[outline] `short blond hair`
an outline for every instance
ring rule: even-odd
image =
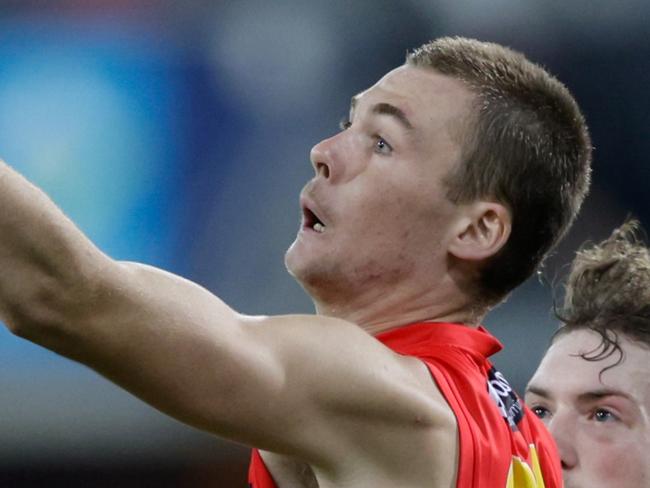
[[[431,69],[464,82],[476,96],[472,119],[462,136],[462,162],[447,178],[448,197],[454,202],[465,203],[484,198],[493,199],[509,207],[513,221],[510,239],[499,253],[485,263],[481,271],[478,295],[490,302],[498,301],[532,274],[548,252],[564,235],[575,218],[588,191],[592,146],[587,126],[576,102],[565,86],[541,67],[526,59],[522,54],[497,44],[456,37],[437,39],[421,46],[407,55],[406,64]]]

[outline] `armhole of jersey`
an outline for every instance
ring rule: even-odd
[[[472,467],[474,466],[474,440],[472,436],[472,432],[465,411],[458,400],[459,392],[456,392],[453,386],[448,380],[444,373],[432,362],[428,360],[421,359],[428,369],[434,382],[437,386],[453,412],[457,422],[458,432],[458,465],[456,487],[465,487],[474,486],[475,479]]]

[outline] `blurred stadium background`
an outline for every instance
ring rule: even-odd
[[[547,265],[546,279],[551,281],[581,241],[602,239],[630,213],[650,227],[650,4],[646,0],[598,1],[469,0],[193,1],[136,2],[111,0],[0,1],[0,155],[44,189],[101,248],[115,258],[148,262],[186,276],[210,289],[240,311],[251,313],[311,312],[311,303],[283,269],[282,256],[298,229],[298,191],[311,174],[308,156],[310,146],[334,131],[352,96],[403,60],[406,49],[440,35],[463,35],[503,43],[522,51],[566,82],[585,111],[596,147],[593,190],[573,231]],[[0,487],[244,487],[247,449],[226,443],[169,419],[82,367],[0,330]],[[534,369],[554,328],[550,287],[533,278],[485,321],[507,346],[495,361],[520,391]]]

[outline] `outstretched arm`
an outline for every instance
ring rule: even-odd
[[[421,377],[411,374],[419,367],[386,349],[359,328],[347,322],[315,316],[249,317],[237,313],[208,291],[178,276],[144,265],[113,261],[97,249],[56,207],[48,197],[5,164],[0,164],[0,317],[14,333],[89,366],[161,410],[181,420],[230,439],[325,464],[332,460],[321,457],[341,449],[341,433],[350,425],[358,426],[378,422],[423,419],[423,411],[434,422],[436,415],[446,415],[445,409],[431,409],[430,399],[421,393],[420,379],[429,375],[421,368]]]

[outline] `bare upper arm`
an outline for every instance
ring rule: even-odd
[[[205,289],[184,279],[151,267],[130,263],[118,263],[104,270],[103,283],[84,313],[79,313],[47,347],[85,363],[154,406],[186,422],[239,442],[320,461],[347,437],[341,428],[352,422],[356,429],[355,436],[374,431],[377,425],[408,423],[434,424],[448,413],[443,399],[441,404],[426,370],[418,361],[397,355],[355,325],[341,320],[316,316],[249,317],[239,314]],[[427,383],[432,389],[422,388]]]

